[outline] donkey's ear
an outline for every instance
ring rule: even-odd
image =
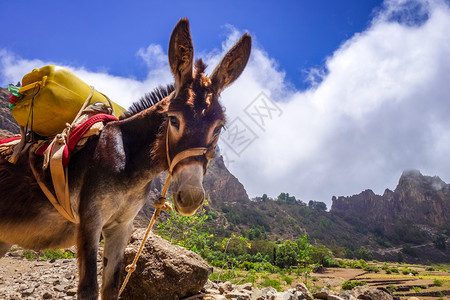
[[[192,81],[193,65],[193,45],[190,32],[189,22],[187,18],[181,18],[174,28],[170,38],[168,53],[169,63],[172,73],[175,78],[175,88],[177,92],[186,83]]]
[[[248,61],[250,55],[251,49],[251,36],[246,32],[236,44],[225,56],[213,72],[210,77],[213,86],[219,94],[225,87],[226,87],[239,77],[243,71]]]

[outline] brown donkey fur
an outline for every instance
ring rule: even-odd
[[[156,91],[132,106],[129,113],[118,121],[108,123],[98,138],[91,139],[85,147],[72,157],[69,167],[70,196],[73,208],[79,220],[78,224],[71,223],[58,214],[40,189],[30,169],[30,163],[39,169],[43,159],[33,154],[23,156],[15,165],[0,158],[0,257],[6,253],[12,244],[32,249],[59,248],[76,245],[79,265],[78,299],[98,299],[97,268],[96,264],[99,238],[102,233],[105,240],[102,299],[118,299],[120,268],[124,250],[131,232],[133,220],[146,201],[150,182],[159,173],[168,169],[167,150],[171,159],[178,153],[186,149],[196,147],[214,147],[225,121],[223,110],[218,100],[221,91],[238,77],[244,69],[250,54],[252,38],[246,33],[228,53],[209,77],[204,74],[205,66],[200,59],[193,70],[193,48],[188,19],[181,19],[174,28],[169,45],[169,64],[175,79],[174,86]],[[178,212],[185,215],[193,214],[204,200],[202,180],[208,162],[204,155],[183,159],[173,171],[172,189],[175,207]],[[49,173],[40,178],[50,186]],[[169,149],[165,149],[167,137]]]

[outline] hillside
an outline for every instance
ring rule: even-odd
[[[19,134],[20,132],[18,125],[12,116],[9,110],[8,103],[9,105],[8,98],[10,94],[6,88],[0,88],[0,138],[1,138],[15,134]]]
[[[270,199],[266,195],[250,200],[244,187],[236,177],[232,175],[226,167],[221,156],[217,155],[210,163],[204,181],[204,186],[208,199],[208,204],[205,208],[208,218],[205,230],[217,236],[229,236],[233,233],[241,234],[252,240],[269,239],[274,241],[288,239],[295,240],[306,233],[313,244],[324,244],[332,250],[335,256],[353,258],[375,258],[379,260],[418,262],[426,263],[450,261],[450,246],[448,241],[450,232],[450,186],[437,177],[424,176],[418,171],[408,171],[403,173],[395,190],[386,190],[383,195],[377,195],[370,190],[363,191],[359,194],[347,197],[333,197],[331,210],[327,213],[325,203],[312,201],[307,204],[285,193],[281,193],[278,199]],[[151,202],[158,197],[164,183],[166,174],[162,174],[152,181],[148,202],[139,214],[135,224],[140,227],[147,226],[153,210]],[[7,89],[0,89],[0,135],[18,133],[18,127],[9,111],[7,101],[8,93]]]

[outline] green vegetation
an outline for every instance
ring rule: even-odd
[[[37,255],[34,253],[30,251],[25,250],[23,253],[23,254],[25,258],[26,259],[30,261],[32,260],[36,260],[37,259]]]
[[[441,287],[443,284],[443,282],[438,280],[434,280],[434,283],[432,283],[436,286]]]
[[[358,281],[345,281],[342,285],[342,290],[350,290],[357,286],[361,286],[366,285],[368,284],[366,282]]]
[[[59,249],[55,250],[44,250],[38,253],[32,251],[24,250],[23,253],[25,259],[30,260],[36,260],[38,259],[44,261],[44,260],[61,259],[67,259],[76,258],[75,254],[69,251],[66,251]]]
[[[41,252],[41,255],[40,260],[44,260],[61,259],[67,259],[76,258],[76,254],[73,253],[69,251],[65,251],[58,249],[56,250],[45,250]]]

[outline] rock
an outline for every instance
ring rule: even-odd
[[[293,294],[288,292],[279,292],[275,294],[274,300],[293,300]]]
[[[68,290],[67,290],[66,294],[69,296],[75,296],[77,293],[77,288],[72,288]]]
[[[226,300],[228,299],[224,296],[222,295],[210,295],[212,296],[208,296],[208,298],[205,299],[218,300]]]
[[[45,292],[43,295],[43,299],[52,299],[53,297],[53,295],[48,292]]]
[[[371,288],[368,286],[358,286],[349,291],[345,292],[344,295],[350,296],[350,295],[357,299],[372,300],[394,300],[393,296],[387,292],[382,290]],[[350,300],[350,297],[346,298]]]
[[[242,290],[244,290],[251,291],[253,287],[252,288],[252,283],[247,283],[240,286],[241,291]]]
[[[264,300],[267,298],[264,298],[263,293],[260,289],[253,289],[251,296],[250,294],[250,299],[253,300]]]
[[[149,238],[138,261],[136,271],[132,274],[128,283],[121,297],[123,299],[131,299],[135,300],[140,299],[166,300],[177,299],[198,293],[203,287],[208,279],[211,269],[207,263],[198,255],[181,247],[171,244],[167,241],[156,235],[150,234]],[[121,283],[124,279],[126,274],[124,270],[126,265],[131,264],[140,245],[141,238],[144,234],[144,229],[134,231],[131,242],[125,251],[124,261],[121,276]]]
[[[33,287],[26,289],[22,291],[22,296],[28,296],[32,295],[35,289],[36,288]]]
[[[345,300],[339,296],[335,295],[328,295],[327,300]]]
[[[235,291],[230,291],[230,292],[224,295],[227,299],[240,300],[250,300],[250,296],[246,293],[239,292]]]
[[[295,288],[297,291],[302,293],[306,300],[313,300],[313,296],[310,291],[309,291],[304,283],[299,283],[301,284],[297,284]]]
[[[58,292],[64,292],[68,287],[67,285],[61,284],[60,285],[56,285],[54,286],[54,290]]]
[[[231,282],[227,281],[228,282],[225,282],[219,285],[219,291],[222,295],[223,294],[227,293],[233,290],[233,287]]]
[[[324,287],[320,292],[316,293],[313,294],[313,295],[315,299],[319,299],[330,300],[332,296],[333,297],[338,297],[338,299],[342,299],[339,297],[339,293],[336,292],[326,287]],[[335,300],[336,298],[332,299]]]

